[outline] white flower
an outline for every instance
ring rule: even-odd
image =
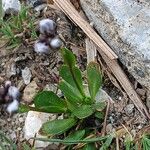
[[[56,30],[56,24],[53,20],[49,19],[44,19],[42,20],[41,20],[39,24],[40,30],[40,32],[41,34],[54,35]]]
[[[6,110],[9,114],[11,114],[16,111],[17,111],[19,107],[19,103],[15,98],[10,104],[9,103],[7,107]]]
[[[9,81],[5,81],[5,87],[7,87],[11,86],[11,81],[7,80]]]
[[[48,54],[49,52],[49,46],[44,43],[37,41],[36,40],[34,47],[34,51],[38,53],[44,53]]]
[[[53,49],[57,49],[61,47],[62,46],[62,42],[59,38],[55,38],[50,41],[50,45]]]
[[[13,86],[10,86],[8,90],[8,95],[14,99],[12,100],[17,99],[18,99],[20,95],[20,93],[17,87]]]

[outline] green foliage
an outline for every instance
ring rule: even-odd
[[[28,7],[22,6],[21,11],[17,14],[19,15],[14,15],[9,18],[10,19],[5,20],[1,19],[0,22],[0,27],[1,27],[0,31],[2,38],[2,39],[7,41],[7,49],[11,49],[17,47],[18,47],[22,44],[23,40],[23,39],[30,38],[32,40],[36,39],[37,38],[37,34],[36,34],[34,22],[35,22],[35,18],[34,16],[30,14],[30,9]],[[27,34],[27,38],[26,36]]]
[[[99,150],[107,150],[110,145],[111,144],[114,137],[113,135],[109,135],[106,140],[105,142]]]
[[[76,132],[72,133],[63,140],[67,141],[74,140],[79,140],[83,139],[83,138],[85,135],[85,130],[77,130],[79,131],[74,131]],[[69,143],[69,145],[72,144],[74,143]]]
[[[145,150],[150,150],[150,135],[143,135],[142,142],[142,149]]]
[[[38,139],[41,140],[56,141],[67,144],[71,144],[84,143],[91,143],[103,140],[107,137],[102,137],[86,139],[84,138],[92,132],[86,132],[82,127],[82,121],[87,118],[97,113],[102,111],[107,105],[103,102],[96,103],[95,97],[101,86],[102,82],[102,78],[101,74],[99,70],[98,64],[93,62],[88,65],[87,69],[87,74],[89,90],[90,96],[84,92],[84,89],[82,77],[82,73],[78,67],[76,66],[76,62],[75,57],[71,51],[65,48],[64,47],[61,51],[64,61],[64,65],[61,66],[59,73],[61,77],[61,81],[59,83],[58,88],[62,91],[64,95],[63,99],[59,97],[54,93],[49,91],[43,91],[37,94],[34,98],[34,103],[35,107],[25,106],[27,105],[21,105],[22,109],[23,110],[19,110],[23,112],[30,110],[43,112],[50,113],[63,113],[65,117],[61,120],[57,119],[58,120],[49,121],[43,124],[40,130],[40,133],[46,135],[53,135],[53,136],[65,133],[65,134],[69,135],[63,140],[55,139]],[[74,126],[79,125],[79,127],[81,122],[81,128],[73,133],[70,129]],[[90,149],[92,145],[86,145],[86,149]],[[108,145],[107,142],[105,147]]]
[[[102,76],[99,69],[99,65],[94,62],[93,62],[89,63],[89,64],[87,68],[87,73],[88,85],[90,94],[93,101],[95,100],[95,97],[102,83]]]
[[[42,134],[51,135],[60,134],[64,133],[64,132],[72,127],[76,124],[76,119],[72,118],[67,118],[69,119],[64,119],[49,121],[43,124],[43,125],[40,131]]]
[[[50,91],[44,91],[39,93],[35,96],[34,100],[35,108],[36,108],[41,111],[43,112],[52,113],[63,113],[67,111],[66,103],[54,93]]]

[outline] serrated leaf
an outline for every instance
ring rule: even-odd
[[[85,95],[84,93],[82,81],[82,77],[80,69],[74,66],[75,67],[70,68],[66,65],[63,65],[60,70],[60,75],[65,81],[78,90],[81,94],[82,95],[84,96]]]
[[[67,48],[63,48],[61,49],[63,60],[64,58],[64,63],[70,67],[71,68],[75,66],[76,62],[74,54],[69,50]]]
[[[100,87],[102,84],[102,76],[99,69],[99,65],[97,63],[93,62],[91,62],[87,67],[87,76],[88,82],[89,92],[93,101],[95,100],[95,97],[97,93],[98,92]]]
[[[106,103],[104,102],[98,102],[94,104],[94,108],[98,111],[101,111],[105,109],[106,107]]]
[[[67,111],[67,109],[65,101],[60,98],[54,93],[51,91],[44,91],[39,93],[35,96],[34,100],[35,108],[36,108],[42,111],[52,113],[62,113]]]
[[[92,109],[91,105],[83,105],[73,110],[72,112],[77,118],[82,119],[87,117],[91,115],[92,115],[93,111],[93,107]]]
[[[85,133],[85,130],[78,130],[80,131],[76,131],[68,136],[64,139],[65,141],[76,140],[80,140],[84,137]],[[69,145],[72,144],[74,143],[69,143]]]
[[[59,87],[61,91],[63,91],[64,94],[68,101],[70,101],[76,103],[81,103],[83,100],[83,98],[80,92],[75,88],[69,84],[65,81],[61,81],[59,84]]]
[[[61,134],[63,133],[72,127],[76,124],[76,119],[72,118],[68,118],[70,119],[65,119],[57,120],[49,121],[43,124],[40,130],[40,133],[46,135],[52,135]]]

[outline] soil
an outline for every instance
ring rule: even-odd
[[[22,94],[26,86],[23,82],[21,71],[23,69],[26,67],[30,69],[32,75],[30,83],[33,79],[38,86],[39,91],[45,88],[49,84],[58,83],[59,79],[58,72],[59,74],[59,68],[62,63],[61,55],[59,50],[57,51],[53,51],[48,55],[43,55],[45,54],[40,55],[36,54],[33,49],[33,45],[32,43],[28,46],[22,45],[18,48],[10,51],[7,51],[5,46],[0,49],[0,81],[1,85],[5,80],[10,80],[18,87],[19,87]],[[106,132],[108,133],[114,130],[118,130],[120,128],[126,127],[134,138],[140,130],[148,125],[148,121],[142,117],[131,101],[127,96],[125,92],[117,88],[112,84],[110,79],[104,74],[104,84],[103,88],[111,97],[114,103],[111,104],[107,118]],[[86,68],[85,36],[83,32],[71,22],[58,10],[51,6],[54,9],[48,9],[44,14],[39,16],[39,21],[43,18],[40,16],[48,17],[52,17],[56,22],[58,26],[58,34],[63,41],[64,46],[73,51],[73,52],[77,57],[78,65],[83,72]],[[7,113],[0,113],[0,130],[11,139],[20,147],[21,143],[25,141],[23,128],[25,119],[27,114],[26,113],[22,114],[16,114],[10,117]],[[145,100],[144,93],[140,96]],[[22,98],[21,102],[25,102]]]

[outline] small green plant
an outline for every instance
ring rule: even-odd
[[[64,98],[58,97],[54,92],[50,91],[43,91],[37,94],[34,98],[34,103],[35,107],[26,106],[21,104],[20,109],[22,112],[31,110],[49,113],[54,113],[63,114],[64,118],[62,119],[58,119],[44,123],[41,128],[39,132],[43,135],[50,136],[54,138],[46,139],[36,139],[39,140],[54,142],[58,142],[66,144],[70,148],[75,144],[81,143],[85,143],[83,146],[95,148],[95,144],[89,144],[102,141],[100,150],[106,150],[110,145],[114,136],[110,135],[103,137],[97,137],[94,130],[87,126],[84,126],[84,123],[87,118],[93,117],[96,119],[102,118],[102,112],[106,105],[104,101],[97,102],[95,99],[98,92],[102,84],[102,76],[97,63],[93,62],[89,63],[87,67],[87,79],[89,94],[85,93],[85,91],[82,79],[82,74],[80,70],[76,65],[76,61],[75,57],[71,51],[65,48],[64,47],[61,51],[64,61],[64,65],[61,66],[59,73],[62,79],[58,85],[59,89],[63,92]],[[64,139],[53,139],[61,134],[65,135]],[[91,135],[94,137],[91,138],[87,138]]]
[[[1,19],[0,21],[0,25],[1,29],[0,30],[2,38],[2,39],[7,41],[7,49],[11,49],[17,47],[18,47],[24,42],[23,40],[29,39],[33,40],[37,38],[37,33],[36,35],[35,27],[34,22],[35,24],[35,18],[34,16],[30,14],[30,9],[28,7],[22,6],[21,11],[17,14],[19,15],[11,16],[9,19],[5,20]]]
[[[150,135],[146,135],[144,134],[142,138],[142,150],[149,150],[150,148]]]

